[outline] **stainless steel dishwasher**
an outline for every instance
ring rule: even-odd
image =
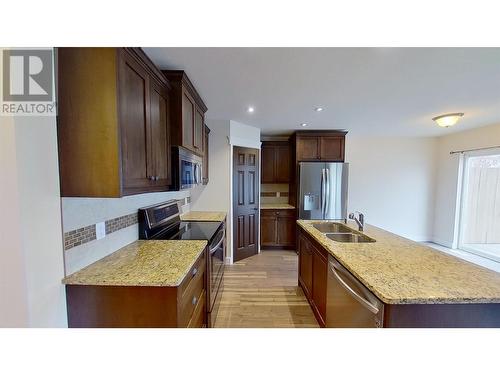
[[[328,281],[327,288],[327,301],[326,326],[334,328],[374,328],[383,326],[383,319],[384,307],[383,303],[334,258],[330,254],[329,259]]]

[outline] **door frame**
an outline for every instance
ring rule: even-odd
[[[233,187],[234,169],[233,161],[234,159],[234,148],[237,147],[255,149],[258,153],[258,159],[257,168],[258,172],[257,195],[259,211],[259,222],[257,225],[257,253],[261,253],[260,240],[260,202],[261,186],[260,182],[261,170],[261,147],[256,147],[253,145],[246,145],[230,144],[231,148],[230,149],[230,218],[231,226],[231,252],[230,257],[226,258],[227,263],[232,264],[234,263],[235,232],[234,213]]]
[[[469,171],[468,162],[471,157],[475,157],[497,155],[500,153],[500,148],[493,148],[495,149],[490,149],[470,151],[461,153],[459,161],[459,178],[457,200],[457,205],[455,223],[454,243],[452,248],[467,252],[480,257],[493,261],[498,262],[498,259],[495,259],[482,252],[469,247],[464,246],[463,239],[464,234],[463,234],[466,224],[466,218],[464,217],[466,213],[466,200],[468,193],[469,184],[468,183],[468,177]]]

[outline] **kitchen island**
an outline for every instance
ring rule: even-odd
[[[191,240],[177,241],[173,240],[145,241],[140,240],[132,243],[102,259],[63,279],[66,289],[69,327],[123,327],[127,328],[138,327],[201,327],[206,325],[206,254],[207,240]]]
[[[307,295],[320,323],[327,325],[327,299],[328,256],[332,257],[363,285],[379,299],[384,306],[383,325],[387,327],[431,327],[500,326],[500,274],[449,255],[367,224],[363,233],[376,242],[351,243],[334,241],[314,226],[325,221],[298,220],[299,234],[299,282]],[[346,225],[354,233],[360,234],[353,223]]]

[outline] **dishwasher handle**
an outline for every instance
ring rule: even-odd
[[[330,269],[332,273],[341,285],[342,286],[359,302],[363,305],[374,314],[378,314],[379,312],[379,308],[378,308],[361,296],[357,293],[340,277],[334,264],[330,262]]]

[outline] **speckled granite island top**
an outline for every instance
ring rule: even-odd
[[[207,245],[207,240],[191,240],[175,241],[161,240],[157,241],[151,240],[147,241],[139,240],[121,249],[71,275],[63,279],[63,284],[74,285],[142,286],[178,286],[194,264]]]
[[[181,220],[186,221],[208,221],[221,222],[225,220],[226,216],[226,212],[212,211],[191,211],[181,215]]]
[[[264,203],[260,205],[261,210],[262,209],[295,209],[295,207],[289,204],[277,203]]]
[[[429,304],[490,303],[500,303],[500,274],[449,255],[375,227],[366,224],[364,233],[377,241],[373,243],[340,243],[329,239],[312,225],[321,221],[298,220],[297,223],[342,264],[380,299],[386,304]],[[354,224],[347,224],[353,229],[358,227]]]

